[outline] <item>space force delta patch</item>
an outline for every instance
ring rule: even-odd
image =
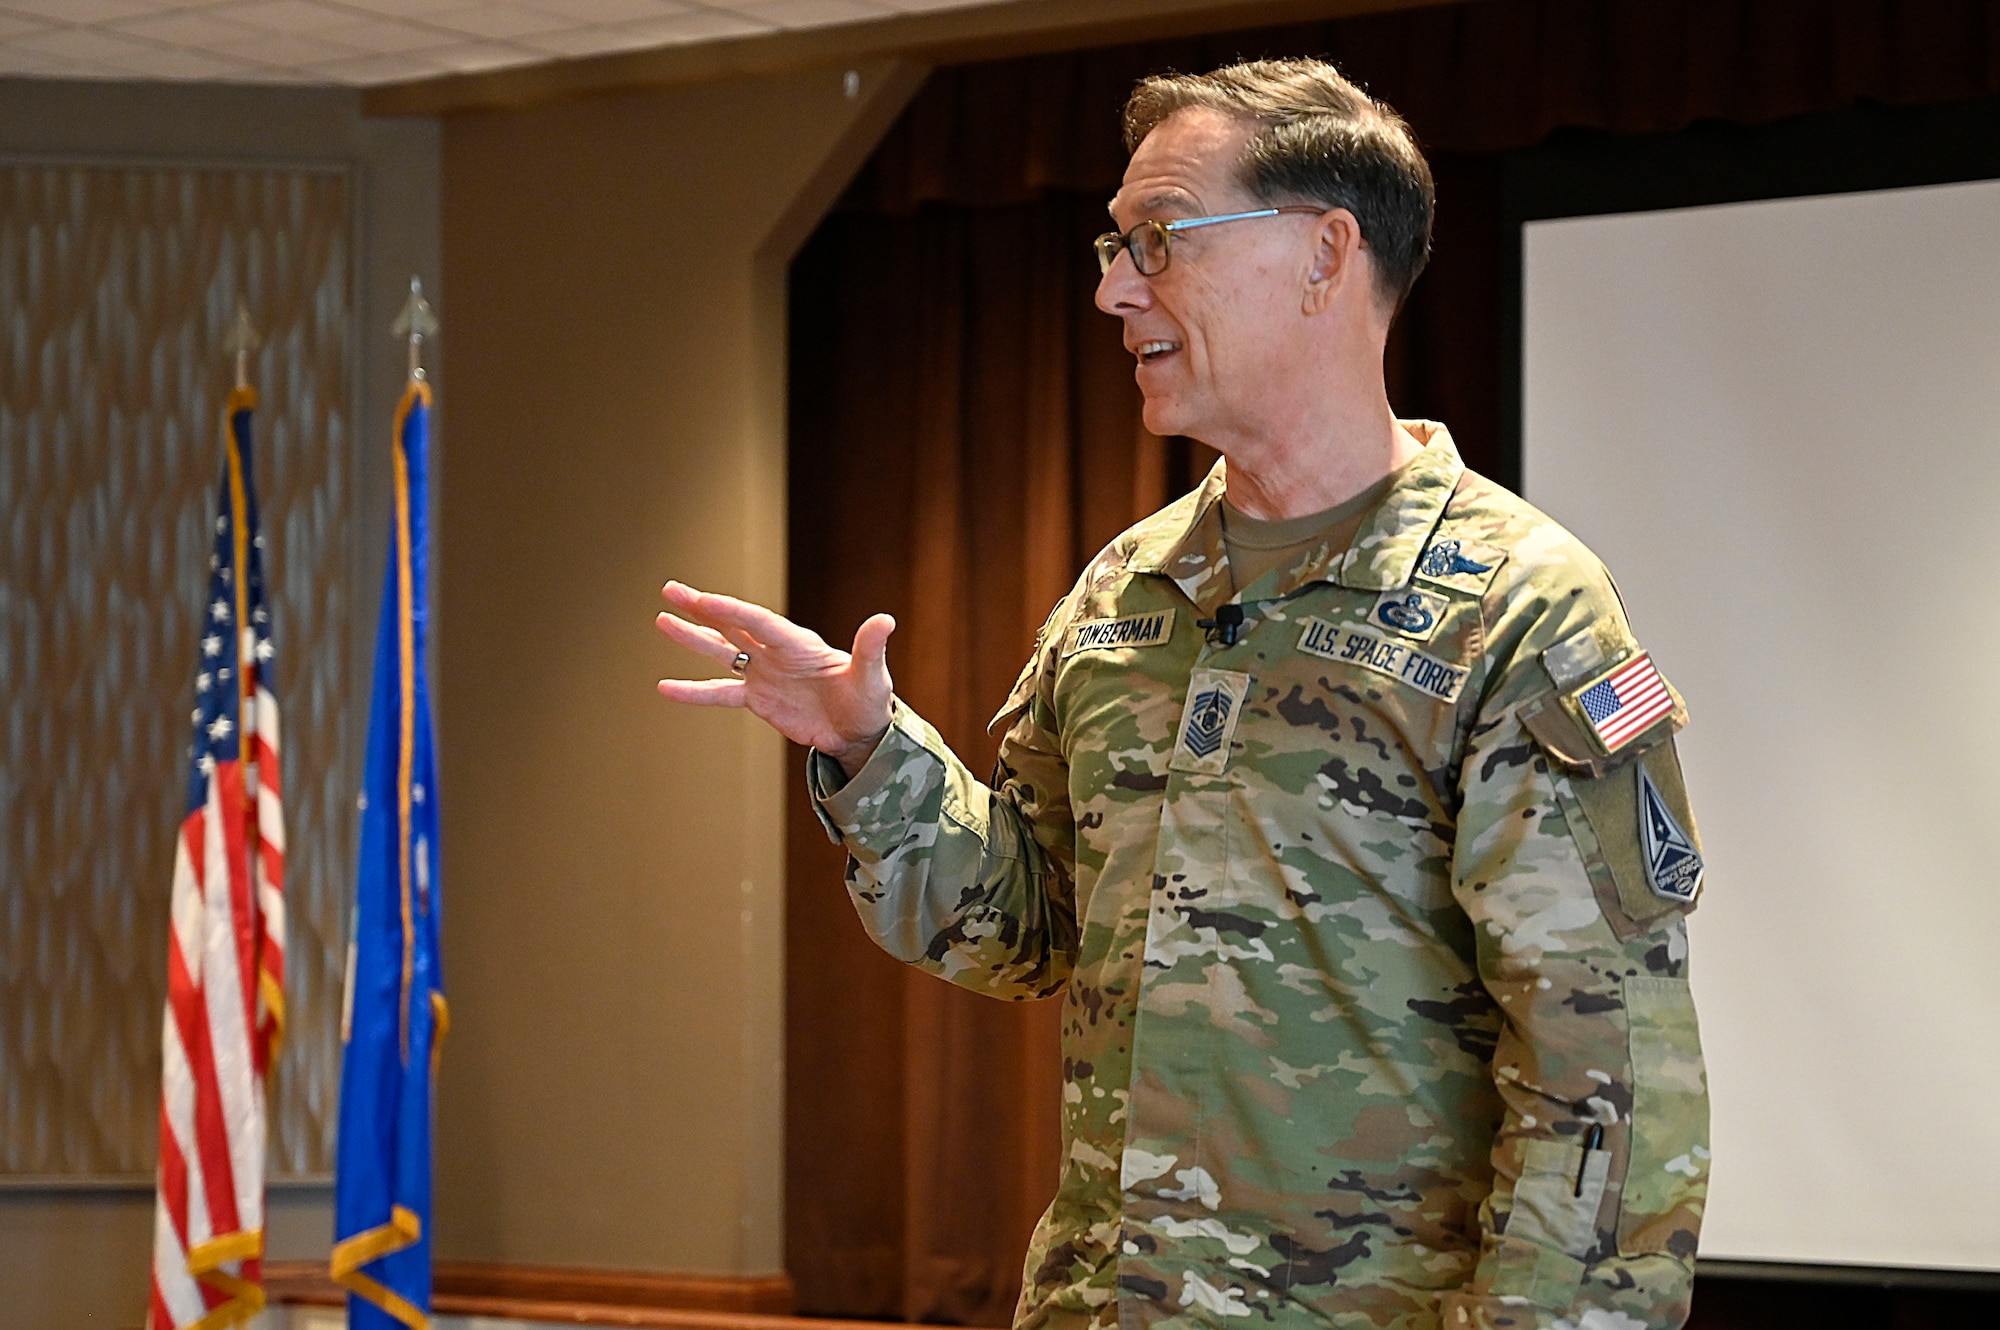
[[[1456,703],[1469,675],[1469,670],[1351,625],[1334,625],[1309,617],[1296,649],[1332,661],[1356,665],[1411,687],[1443,703]]]
[[[1649,884],[1657,896],[1682,903],[1693,901],[1700,885],[1704,867],[1703,861],[1691,838],[1679,825],[1642,763],[1638,767],[1639,822]]]
[[[1114,618],[1083,621],[1072,625],[1065,639],[1062,655],[1066,658],[1082,651],[1158,646],[1170,640],[1176,611],[1169,609],[1148,613]]]

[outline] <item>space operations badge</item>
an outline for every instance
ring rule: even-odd
[[[1705,867],[1691,837],[1680,827],[1641,762],[1638,766],[1638,817],[1648,882],[1654,893],[1662,898],[1681,903],[1694,901]]]
[[[1190,677],[1186,704],[1177,732],[1175,747],[1169,766],[1173,770],[1197,774],[1217,775],[1224,771],[1229,759],[1231,742],[1252,678],[1247,673],[1197,668]]]
[[[1315,618],[1308,618],[1296,649],[1332,661],[1356,665],[1401,683],[1444,703],[1455,703],[1470,674],[1469,669],[1443,660],[1354,625],[1334,625]]]
[[[1157,646],[1167,642],[1171,636],[1175,615],[1173,609],[1113,618],[1082,621],[1071,626],[1065,638],[1062,654],[1064,659],[1083,651]]]

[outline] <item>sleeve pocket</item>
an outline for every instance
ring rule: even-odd
[[[1530,1138],[1522,1142],[1522,1174],[1514,1188],[1506,1234],[1582,1258],[1596,1245],[1598,1216],[1607,1182],[1612,1154],[1607,1150],[1585,1150],[1581,1142]]]
[[[1611,1154],[1608,1150],[1585,1151],[1580,1143],[1527,1137],[1520,1141],[1521,1173],[1503,1204],[1507,1216],[1502,1234],[1489,1240],[1477,1278],[1496,1298],[1521,1299],[1548,1310],[1563,1311],[1573,1305],[1587,1268],[1585,1259],[1596,1247],[1598,1216],[1607,1187]]]
[[[1631,1139],[1621,1194],[1617,1240],[1621,1255],[1664,1253],[1692,1260],[1705,1204],[1709,1160],[1707,1088],[1695,1009],[1686,980],[1649,976],[1628,976],[1624,982],[1633,1088]]]
[[[1653,930],[1665,918],[1691,911],[1698,897],[1703,874],[1703,857],[1671,731],[1665,728],[1645,747],[1621,753],[1614,765],[1572,747],[1566,728],[1575,728],[1558,706],[1532,707],[1522,719],[1556,769],[1556,797],[1588,872],[1605,917],[1622,941]]]

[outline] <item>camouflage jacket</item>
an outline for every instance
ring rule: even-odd
[[[1065,1114],[1060,1188],[1031,1243],[1017,1327],[1252,1325],[1639,1330],[1683,1323],[1707,1175],[1705,1078],[1686,975],[1685,927],[1702,868],[1672,739],[1685,711],[1633,639],[1608,575],[1580,542],[1515,496],[1465,469],[1441,426],[1406,423],[1426,444],[1345,551],[1321,547],[1233,595],[1220,529],[1221,465],[1199,489],[1118,537],[1057,606],[995,724],[1006,728],[993,784],[980,783],[922,720],[898,702],[887,737],[851,782],[819,754],[809,774],[823,822],[850,850],[849,888],[867,929],[894,956],[972,989],[1010,1000],[1062,994]]]

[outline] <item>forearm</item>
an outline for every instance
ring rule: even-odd
[[[878,944],[896,958],[991,996],[1020,999],[1048,995],[1066,983],[1074,952],[1075,929],[1064,867],[1034,836],[1033,817],[1006,789],[997,793],[973,775],[927,723],[897,702],[888,731],[845,783],[829,757],[815,753],[810,778],[821,821],[850,854],[847,886],[865,926]]]
[[[1445,1327],[1573,1327],[1591,1309],[1634,1318],[1605,1324],[1674,1327],[1686,1318],[1707,1169],[1706,1094],[1697,1028],[1686,976],[1686,938],[1681,908],[1672,905],[1637,923],[1621,908],[1618,875],[1586,812],[1587,801],[1616,809],[1637,796],[1637,765],[1656,765],[1664,782],[1673,748],[1665,741],[1604,778],[1617,788],[1580,791],[1586,778],[1564,773],[1531,745],[1526,764],[1479,763],[1496,774],[1470,797],[1461,824],[1458,894],[1480,932],[1480,971],[1506,1022],[1492,1065],[1504,1111],[1494,1149],[1495,1187],[1482,1212],[1482,1258],[1472,1283],[1445,1303]],[[1526,738],[1505,724],[1492,737],[1496,745]]]
[[[1493,1064],[1504,1112],[1494,1151],[1495,1186],[1481,1213],[1481,1259],[1472,1282],[1445,1302],[1445,1325],[1514,1330],[1580,1325],[1585,1312],[1620,1313],[1633,1319],[1606,1323],[1671,1329],[1687,1317],[1707,1158],[1699,1046],[1684,976],[1648,974],[1641,956],[1629,956],[1622,976],[1610,954],[1597,966],[1568,957],[1545,958],[1517,977],[1489,979],[1509,1018]],[[1668,930],[1681,946],[1678,921]]]

